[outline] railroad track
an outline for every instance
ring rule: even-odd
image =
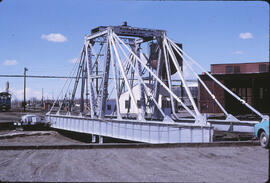
[[[0,150],[60,150],[71,149],[75,150],[88,149],[97,149],[118,148],[165,148],[186,147],[229,147],[250,146],[259,146],[259,142],[257,141],[225,141],[227,142],[223,142],[201,143],[188,143],[166,144],[158,144],[136,143],[119,143],[97,144],[87,144],[65,145],[21,145],[17,146],[17,145],[0,146]]]

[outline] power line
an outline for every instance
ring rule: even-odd
[[[76,77],[62,76],[56,76],[40,75],[25,75],[27,76],[21,75],[0,75],[0,77],[13,77],[17,78],[21,77],[34,78],[51,79],[76,79]],[[189,82],[197,82],[197,80],[195,79],[190,79],[185,81]],[[173,81],[182,81],[180,80],[170,80]],[[98,76],[96,77],[100,77],[102,76]],[[108,79],[112,79],[114,78],[110,78]],[[121,79],[123,78],[119,78],[117,79]],[[136,80],[138,79],[134,79],[132,80]],[[149,79],[145,79],[143,80],[147,80]],[[95,78],[94,76],[93,79]],[[129,80],[131,80],[130,78]]]
[[[61,76],[45,76],[31,75],[27,75],[24,77],[32,78],[45,78],[60,79],[75,79],[76,77]],[[0,75],[0,77],[23,77],[25,76],[23,75]]]

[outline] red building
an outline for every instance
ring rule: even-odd
[[[255,63],[250,63],[228,64],[211,64],[211,74],[222,83],[236,94],[243,99],[249,104],[254,107],[258,110],[263,113],[269,113],[270,107],[269,99],[270,93],[269,95],[270,90],[269,86],[270,82],[269,67],[269,62],[259,62]],[[218,101],[222,104],[229,113],[234,114],[249,114],[252,112],[233,97],[216,83],[208,76],[204,74],[199,75],[216,97]],[[203,86],[199,82],[198,91],[198,102],[199,110],[203,113],[220,113],[222,112],[216,103],[212,99]]]

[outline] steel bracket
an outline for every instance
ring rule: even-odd
[[[267,115],[263,115],[263,117],[261,121],[261,122],[268,121],[269,123],[269,116]]]
[[[234,116],[232,114],[228,114],[225,120],[226,121],[237,121],[235,122],[241,121],[239,120]]]

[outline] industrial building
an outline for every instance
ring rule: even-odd
[[[270,81],[269,72],[269,62],[257,62],[255,63],[248,63],[226,64],[211,64],[211,74],[223,84],[226,86],[237,95],[244,100],[249,104],[257,109],[261,112],[269,114],[270,103],[269,102],[269,94],[270,90],[269,85]],[[215,82],[209,77],[203,73],[200,77],[206,84],[216,97],[216,98],[225,108],[229,113],[234,114],[250,114],[253,112],[243,105],[239,101],[235,100]],[[205,113],[220,113],[222,112],[216,103],[212,100],[210,96],[201,84],[199,84],[198,89],[198,105],[200,112]]]

